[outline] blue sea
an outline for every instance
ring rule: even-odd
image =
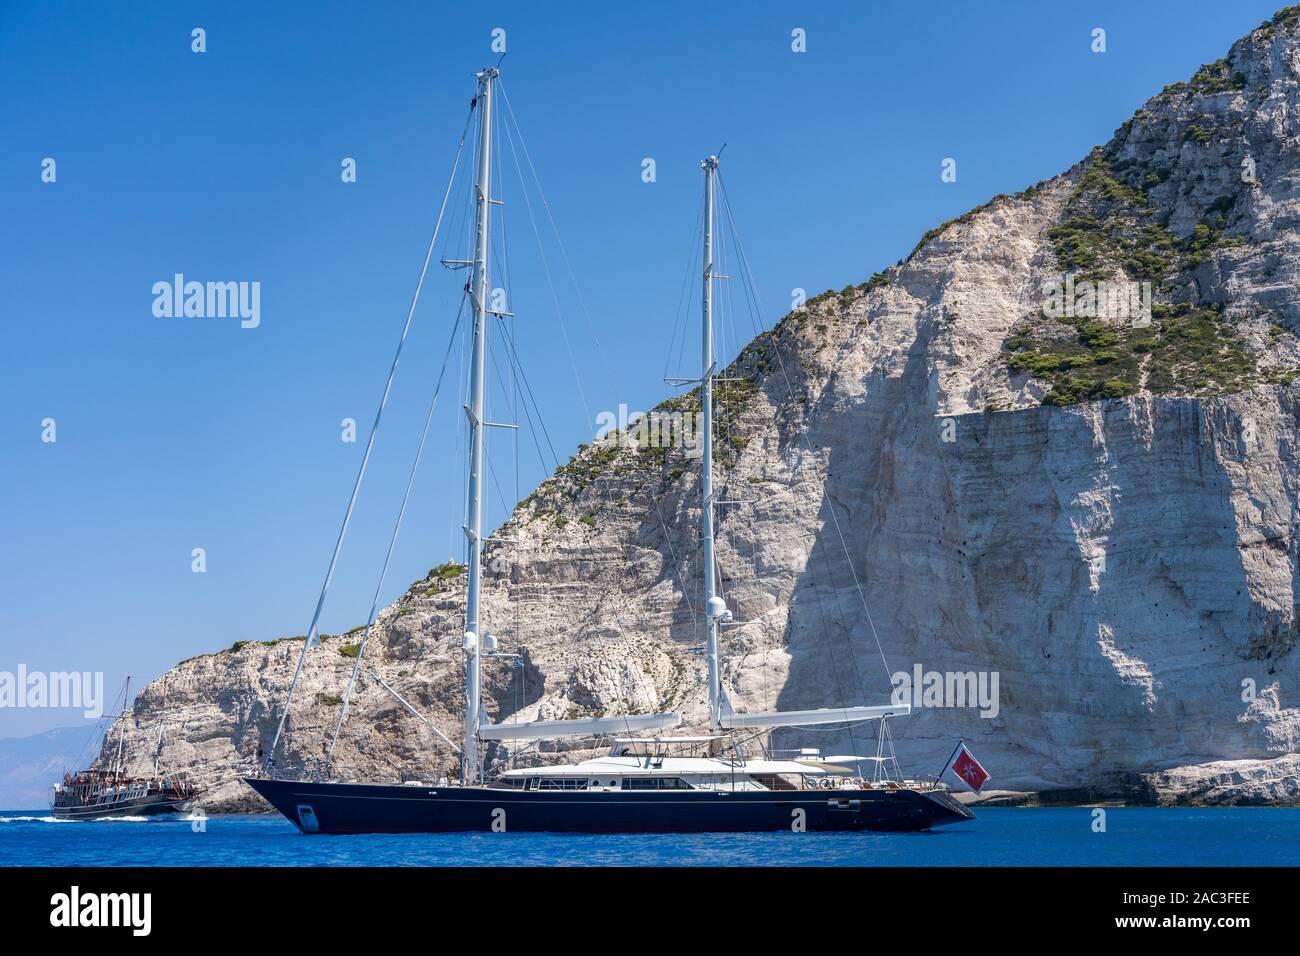
[[[99,866],[534,866],[805,865],[828,866],[1221,866],[1300,865],[1300,808],[1231,808],[1197,809],[1107,808],[1104,832],[1095,832],[1094,808],[986,808],[972,822],[919,834],[823,834],[584,835],[505,833],[327,836],[304,836],[279,815],[143,818],[82,822],[55,821],[46,811],[0,811],[0,866]]]

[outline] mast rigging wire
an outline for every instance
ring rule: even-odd
[[[524,386],[524,398],[521,405],[544,473],[555,472],[561,465],[541,417],[541,410],[517,356],[513,338],[507,326],[501,321],[502,337],[507,346],[506,353],[511,369],[512,378],[521,379]],[[537,438],[538,426],[555,463],[549,466]],[[532,411],[530,412],[530,402],[538,417],[538,425],[534,427]],[[495,364],[495,353],[493,358]]]
[[[680,346],[677,346],[677,360],[676,369],[680,372],[683,368],[683,357],[687,334],[686,315],[694,301],[694,291],[696,283],[691,281],[695,276],[694,264],[698,257],[698,250],[702,231],[698,225],[702,217],[704,198],[703,188],[694,221],[696,225],[692,232],[692,240],[687,258],[675,316],[673,330],[665,360],[664,379],[669,379],[669,372],[672,368],[673,352],[680,334]]]
[[[327,774],[332,766],[332,756],[344,721],[349,711],[350,701],[366,647],[377,614],[382,591],[416,476],[426,444],[431,422],[436,408],[445,373],[453,350],[463,316],[467,295],[462,294],[460,305],[448,342],[403,496],[374,593],[364,632],[360,641],[334,732],[327,749],[325,764]]]
[[[559,323],[566,350],[574,376],[585,417],[584,428],[593,421],[573,353],[570,340],[548,261],[545,256],[543,244],[526,186],[523,179],[522,168],[508,123],[505,127],[506,136],[520,181],[525,206],[537,242],[545,276],[557,319]],[[521,132],[516,124],[515,129],[526,156],[527,152]],[[502,87],[502,96],[508,112],[510,111],[509,100]],[[541,201],[546,206],[545,196],[538,181],[538,190]],[[551,224],[558,237],[553,218]],[[563,244],[559,243],[562,252]],[[567,254],[563,255],[567,262]],[[595,338],[594,329],[591,334]],[[582,297],[578,292],[580,302]],[[574,277],[575,288],[577,283]],[[549,205],[547,209],[549,216]]]
[[[504,85],[499,82],[497,87],[501,91],[509,121],[506,127],[507,136],[512,123],[519,140],[519,143],[537,189],[540,200],[550,222],[555,239],[568,272],[593,341],[598,348],[602,347],[600,340],[590,316],[587,304],[553,215],[550,204],[546,197],[519,125],[509,101]]]
[[[458,144],[446,190],[442,199],[421,269],[372,427],[308,632],[305,639],[266,760],[268,773],[274,773],[276,750],[284,729],[296,685],[300,679],[307,655],[314,643],[319,643],[318,632],[319,619],[330,587],[382,418],[429,266],[463,151],[476,103],[472,105]]]
[[[861,603],[888,679],[891,673],[881,641],[865,598],[865,594],[853,563],[832,502],[827,509],[830,515]],[[738,261],[742,268],[742,276],[757,308],[761,308],[756,286],[734,218],[732,209],[722,177],[719,176],[720,191],[734,239]],[[773,349],[788,392],[793,394],[793,386],[778,346]],[[805,433],[800,433],[800,439],[811,458],[812,450]]]
[[[586,402],[579,373],[574,360],[563,315],[559,308],[553,281],[530,200],[519,157],[520,150],[528,166],[542,206],[546,212],[554,237],[568,272],[594,344],[603,351],[603,347],[593,327],[585,298],[565,246],[516,117],[503,84],[501,90],[508,120],[505,128],[507,141],[510,145],[529,217],[543,262],[544,270],[552,296],[580,396],[586,409]],[[518,356],[518,350],[508,326],[503,322],[512,366],[517,367],[525,392],[524,408],[527,416],[528,399],[532,400],[547,443],[556,461],[556,470],[560,465],[559,457],[555,453],[527,377]],[[659,500],[655,497],[653,507],[664,533],[681,591],[686,595],[686,588],[681,572],[681,563],[674,548],[662,512]],[[597,480],[601,489],[609,489],[610,476],[606,475]],[[688,598],[686,603],[693,622],[698,626],[694,608]],[[616,616],[623,623],[623,607],[616,604]],[[590,544],[583,547],[596,568]],[[630,557],[631,545],[625,547],[625,555]],[[517,137],[519,144],[518,151],[514,142]]]

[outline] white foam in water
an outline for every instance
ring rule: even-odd
[[[73,823],[102,822],[146,822],[149,817],[139,816],[108,817],[91,820],[80,820],[47,816],[0,816],[0,823],[9,822]]]
[[[71,820],[67,820],[50,816],[6,816],[0,818],[0,823],[7,822],[43,822],[52,823],[75,822]]]

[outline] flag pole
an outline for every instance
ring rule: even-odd
[[[964,739],[959,738],[959,742],[947,761],[936,779],[938,782],[942,782],[942,778],[953,761],[959,752],[964,743]]]

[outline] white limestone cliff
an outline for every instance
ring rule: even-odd
[[[1300,25],[1293,7],[1234,45],[1226,60],[1153,98],[1109,143],[1072,169],[1015,197],[1001,197],[927,236],[910,258],[863,285],[815,299],[745,348],[720,396],[720,498],[745,502],[721,509],[719,553],[727,599],[741,625],[725,632],[723,678],[737,710],[886,702],[892,671],[996,672],[1000,696],[995,717],[971,707],[926,707],[890,725],[906,771],[936,773],[959,736],[969,741],[1000,789],[1077,800],[1116,798],[1155,802],[1294,803],[1300,800],[1300,659],[1296,655],[1300,445],[1300,296]],[[696,460],[614,435],[586,448],[519,506],[506,531],[520,543],[489,550],[484,618],[504,649],[523,656],[488,668],[487,707],[493,721],[680,709],[697,728],[704,717]],[[202,804],[216,810],[253,806],[256,798],[234,778],[270,739],[301,640],[244,646],[181,663],[167,675],[167,707],[181,716],[166,753],[208,789]],[[382,613],[367,663],[454,738],[463,710],[462,577],[433,574]],[[1173,313],[1156,323],[1156,347],[1123,329],[1112,360],[1084,341],[1087,332],[1043,320],[1041,286],[1062,264],[1062,223],[1073,223],[1094,275],[1153,272],[1158,303],[1220,315],[1190,327]],[[335,755],[342,779],[429,779],[450,763],[448,749],[380,689],[363,683]],[[339,652],[355,635],[331,638],[309,655],[280,768],[318,764],[353,661]],[[150,716],[161,708],[161,679],[141,693],[127,747],[142,771],[152,750]],[[871,726],[778,736],[833,752],[870,745]],[[1081,371],[1027,374],[1010,362],[1016,353],[1059,359],[1054,343],[1082,356]],[[1109,362],[1119,371],[1086,377]],[[666,407],[690,409],[690,395]]]

